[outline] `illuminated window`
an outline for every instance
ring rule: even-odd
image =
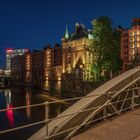
[[[47,51],[47,54],[50,54],[50,51]]]

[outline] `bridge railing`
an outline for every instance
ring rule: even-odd
[[[17,130],[34,126],[45,123],[46,131],[46,139],[50,139],[57,136],[61,135],[77,128],[80,125],[76,126],[75,126],[54,134],[50,134],[49,129],[49,125],[48,125],[50,121],[53,121],[61,118],[68,117],[69,117],[78,113],[86,112],[94,110],[99,108],[102,106],[97,106],[82,110],[77,111],[79,112],[67,114],[62,116],[58,116],[53,118],[49,118],[49,105],[52,104],[56,104],[61,102],[65,102],[74,101],[86,98],[91,98],[97,96],[101,95],[100,94],[96,94],[96,95],[78,97],[74,98],[58,100],[49,102],[47,102],[36,104],[25,106],[21,106],[12,108],[13,112],[15,110],[25,109],[30,107],[31,108],[35,107],[44,106],[45,108],[45,119],[43,120],[32,123],[26,125],[18,126],[20,127],[11,128],[6,130],[0,131],[0,135],[1,134]],[[80,127],[85,126],[98,121],[102,120],[106,118],[111,118],[111,116],[127,111],[135,107],[140,105],[140,101],[138,104],[131,104],[133,105],[115,112],[104,115],[93,120],[87,122],[83,124],[79,124],[82,126]],[[140,95],[135,95],[135,96],[127,98],[128,99],[118,100],[120,101],[111,102],[108,104],[106,104],[106,106],[113,105],[120,102],[130,100],[133,98],[133,99],[137,99],[140,98]],[[120,91],[114,91],[112,92],[104,93],[108,98],[109,100],[110,98],[110,94],[116,93]],[[127,92],[128,91],[139,90],[140,88],[140,87],[136,87],[134,88],[123,90]],[[9,109],[2,109],[1,108],[0,113],[3,112],[10,110],[11,110],[11,108]]]

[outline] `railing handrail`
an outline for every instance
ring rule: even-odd
[[[127,110],[132,108],[131,105],[130,107],[120,110],[116,112],[112,113],[109,114],[94,120],[86,123],[84,124],[79,125],[82,126],[83,126],[87,124],[91,124],[90,123],[98,121],[107,117],[112,117],[110,116],[117,114],[115,113],[119,113],[123,111],[127,111]],[[45,137],[46,140],[49,138],[53,138],[52,137],[60,135],[64,133],[72,130],[77,128],[78,127],[80,126],[78,125],[73,127],[72,127],[62,131],[55,134],[50,135]],[[135,107],[140,105],[138,104],[136,104]]]
[[[13,110],[26,109],[24,108],[31,107],[29,108],[33,107],[37,107],[42,106],[46,104],[45,102],[41,103],[29,105],[21,106],[5,109],[0,109],[0,113],[6,111],[13,109],[11,110]]]
[[[48,102],[48,100],[46,103],[46,101],[42,103],[35,104],[29,105],[21,106],[10,108],[6,109],[8,108],[2,109],[0,109],[0,113],[3,112],[13,109],[12,110],[24,109],[28,107],[30,108],[33,107],[37,107],[42,106],[48,104],[63,103],[64,102],[78,100],[84,98],[82,99],[86,98],[95,97],[101,95],[107,95],[121,91],[119,90],[115,90],[117,91],[110,92],[110,91],[103,94],[99,94],[84,96],[76,97],[72,98],[62,99],[57,100]],[[136,89],[140,89],[140,87],[136,87],[134,88],[123,90],[124,91],[128,91]]]
[[[73,115],[77,113],[76,111],[76,113],[72,113],[65,115],[61,116],[57,116],[49,119],[47,118],[48,119],[45,118],[44,120],[35,122],[36,123],[31,123],[27,125],[23,125],[18,127],[13,128],[1,131],[0,130],[0,134],[1,134],[13,131],[18,130],[25,128],[26,128],[37,125],[48,122],[58,119]],[[86,109],[83,110],[78,112],[79,113],[80,113],[93,110],[100,107],[101,106],[98,106],[94,107]],[[113,104],[127,100],[130,100],[132,97],[129,98],[122,100],[121,100],[114,102],[110,103]],[[134,97],[132,98],[137,98],[140,96],[136,96]],[[106,106],[110,105],[111,104],[107,104]],[[119,112],[124,110],[122,109],[123,110],[119,110]],[[102,118],[98,118],[99,120]],[[60,135],[59,132],[58,135]],[[117,113],[116,111],[115,114]],[[44,105],[46,105],[45,103]],[[137,104],[136,106],[138,106]],[[74,126],[73,128],[75,128]],[[52,137],[51,135],[50,137]]]

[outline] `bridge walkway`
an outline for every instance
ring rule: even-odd
[[[116,118],[111,121],[110,120],[105,122],[102,124],[96,127],[92,127],[86,131],[82,133],[71,138],[71,140],[140,140],[140,109],[137,109],[122,115]]]
[[[49,136],[50,140],[62,139],[66,139],[71,137],[79,131],[82,131],[84,125],[85,129],[91,121],[96,119],[103,115],[104,116],[108,116],[109,114],[113,114],[113,112],[120,114],[120,113],[128,108],[134,108],[135,104],[138,105],[140,104],[140,91],[138,87],[140,87],[140,68],[137,67],[124,73],[109,81],[104,84],[87,95],[88,96],[92,96],[94,97],[84,98],[80,100],[74,104],[58,116],[59,119],[55,119],[49,122],[47,126],[48,127],[47,136],[49,133]],[[45,139],[46,135],[46,127],[41,128],[39,131],[29,138],[29,140],[41,140]],[[122,103],[118,102],[117,104],[114,104],[114,102],[121,101]],[[66,132],[68,133],[61,133],[67,130],[71,130]],[[132,87],[133,91],[127,91],[131,89]],[[94,108],[93,110],[89,110],[87,109],[92,109],[90,108]],[[135,91],[134,88],[138,88]],[[136,99],[135,97],[135,93],[137,97]],[[59,136],[57,135],[60,134]]]

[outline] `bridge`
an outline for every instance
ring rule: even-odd
[[[125,132],[125,127],[129,128],[130,123],[132,130],[135,126],[134,125],[136,124],[138,130],[140,130],[138,126],[140,120],[137,118],[136,121],[131,122],[129,118],[135,118],[137,117],[133,115],[136,114],[138,118],[140,109],[138,109],[140,106],[140,67],[137,67],[126,72],[122,74],[107,82],[87,95],[88,96],[72,98],[63,100],[59,100],[37,104],[27,106],[23,106],[12,108],[12,110],[22,109],[25,108],[30,107],[45,106],[45,119],[41,121],[14,128],[8,130],[0,131],[0,134],[9,132],[33,126],[40,124],[46,124],[39,131],[29,138],[29,140],[41,140],[45,139],[52,140],[67,140],[71,139],[73,140],[77,140],[81,137],[85,138],[84,140],[86,140],[86,135],[88,134],[89,128],[93,127],[92,128],[89,135],[94,136],[101,133],[101,131],[106,132],[105,129],[99,129],[100,133],[95,134],[97,127],[95,129],[95,126],[99,125],[105,128],[104,122],[107,122],[108,125],[115,120],[120,118],[119,123],[120,127],[114,129],[122,130],[121,125],[124,119],[121,119],[123,114],[129,115],[125,120],[127,125],[125,125],[124,130]],[[70,102],[76,102],[72,106],[56,117],[50,119],[48,113],[49,111],[49,104],[56,104],[59,102]],[[138,132],[131,131],[134,132],[133,137],[138,136]],[[10,109],[4,109],[0,111],[0,112],[4,112]],[[139,112],[135,113],[136,112],[132,113],[133,109],[135,111],[136,108]],[[103,135],[108,135],[111,133],[109,132],[105,134]],[[101,138],[97,140],[102,140]],[[113,119],[113,121],[109,121]],[[132,124],[134,124],[132,128]]]
[[[136,109],[136,110],[125,113],[114,119],[107,121],[106,121],[100,125],[99,125],[96,127],[92,127],[87,130],[84,132],[71,138],[71,140],[140,140],[140,124],[139,126],[140,118],[140,109]]]
[[[63,140],[61,139],[67,140],[71,138],[76,134],[78,134],[88,129],[89,127],[94,126],[105,121],[109,119],[111,119],[124,113],[134,109],[140,106],[140,68],[137,67],[124,73],[109,81],[104,84],[87,95],[88,96],[78,98],[68,99],[66,100],[74,100],[81,99],[78,101],[62,113],[55,118],[51,119],[48,119],[47,108],[46,109],[46,126],[44,127],[31,137],[30,136],[29,140],[40,140],[44,139],[55,140]]]

